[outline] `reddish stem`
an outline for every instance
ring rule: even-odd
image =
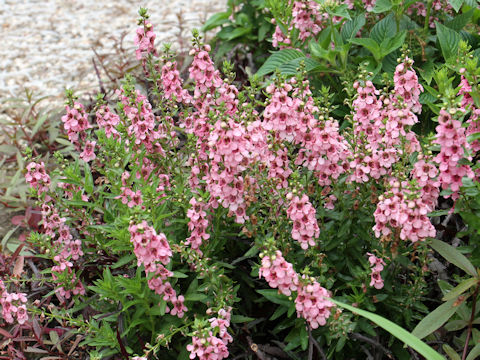
[[[476,305],[477,297],[479,290],[479,285],[478,282],[475,291],[473,295],[473,303],[472,307],[471,316],[468,325],[467,334],[464,347],[462,358],[462,360],[466,360],[468,350],[468,346],[472,331],[473,323],[475,316]]]

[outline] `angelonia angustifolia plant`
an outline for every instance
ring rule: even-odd
[[[64,131],[78,152],[72,159],[56,153],[57,169],[48,169],[32,157],[24,177],[42,211],[42,232],[32,234],[27,244],[50,265],[41,273],[58,305],[55,311],[28,304],[23,293],[10,291],[8,280],[0,283],[2,312],[6,323],[25,324],[30,318],[53,319],[78,330],[92,359],[112,356],[116,358],[223,359],[247,352],[260,358],[269,350],[255,344],[274,337],[281,355],[304,359],[314,353],[330,358],[366,355],[354,342],[366,338],[386,355],[409,359],[410,354],[400,341],[372,323],[336,306],[337,299],[380,314],[410,330],[428,311],[429,241],[437,235],[429,216],[436,208],[440,194],[464,209],[468,188],[477,186],[475,156],[478,149],[478,116],[477,61],[463,41],[459,50],[465,60],[453,62],[437,71],[429,107],[435,112],[436,132],[421,138],[413,130],[424,107],[419,98],[424,91],[406,46],[398,57],[393,76],[380,78],[361,65],[345,94],[348,116],[339,116],[328,87],[319,87],[314,96],[304,61],[300,61],[293,77],[277,72],[265,81],[254,75],[248,84],[236,84],[232,64],[224,62],[222,72],[213,65],[210,46],[194,31],[188,79],[183,79],[168,45],[162,53],[156,48],[154,26],[142,8],[135,40],[136,54],[150,86],[144,93],[128,75],[112,104],[100,94],[91,113],[67,90],[66,114],[62,117]],[[294,3],[292,12],[300,40],[317,31],[304,7]],[[291,44],[276,31],[274,41]],[[324,21],[337,21],[326,15]]]

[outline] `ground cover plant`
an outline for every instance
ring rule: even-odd
[[[473,2],[449,2],[448,11],[440,11],[441,2],[358,2],[350,4],[318,1],[272,2],[257,1],[242,9],[241,2],[230,2],[231,11],[212,18],[206,29],[231,22],[212,45],[272,40],[272,46],[282,48],[269,56],[252,77],[233,63],[225,60],[218,70],[212,58],[212,50],[195,30],[187,75],[182,77],[175,55],[167,44],[161,51],[155,42],[155,29],[142,8],[135,39],[136,55],[144,71],[143,93],[133,77],[127,75],[114,95],[99,94],[90,112],[69,89],[62,128],[74,151],[53,153],[56,165],[48,169],[32,148],[27,148],[25,178],[42,218],[39,227],[10,254],[0,256],[0,284],[2,312],[0,358],[11,359],[194,359],[255,358],[262,359],[427,358],[475,359],[480,354],[478,322],[480,204],[478,174],[480,92],[478,88],[477,23],[480,13]],[[250,36],[259,12],[265,25]],[[237,32],[239,22],[251,30]]]

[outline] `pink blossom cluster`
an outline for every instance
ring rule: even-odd
[[[187,104],[191,102],[191,97],[187,90],[183,89],[179,71],[177,69],[177,63],[169,61],[162,67],[161,78],[161,82],[163,89],[163,97],[168,100],[175,98],[176,102],[181,102]]]
[[[287,199],[290,200],[287,210],[287,215],[293,222],[293,226],[291,234],[293,239],[297,240],[301,246],[305,251],[310,246],[316,246],[315,238],[318,238],[320,232],[316,217],[316,211],[310,202],[307,195],[303,194],[301,198],[298,196],[288,192]]]
[[[468,126],[466,132],[467,136],[480,132],[480,109],[475,108],[473,99],[470,94],[472,88],[465,77],[462,74],[458,95],[463,96],[461,102],[461,109],[465,111],[471,108],[471,113],[469,119],[467,120]],[[480,151],[480,140],[474,140],[470,145],[471,149],[475,152]],[[465,71],[463,68],[460,72]]]
[[[441,147],[440,151],[434,159],[437,164],[440,171],[439,180],[440,184],[443,189],[450,189],[453,193],[451,196],[454,200],[458,198],[458,192],[462,184],[462,178],[466,176],[473,179],[474,174],[470,166],[464,164],[460,166],[459,162],[462,158],[466,157],[471,160],[471,157],[465,154],[465,148],[468,152],[470,146],[466,139],[465,128],[463,128],[461,122],[455,119],[446,111],[442,109],[438,117],[439,124],[436,128],[437,133],[434,142]]]
[[[323,116],[319,116],[319,121],[315,117],[319,110],[314,104],[308,81],[303,81],[301,94],[296,85],[296,79],[292,78],[289,82],[278,86],[271,84],[266,89],[271,96],[265,109],[263,126],[266,131],[271,131],[281,140],[292,142],[301,146],[295,164],[304,166],[315,173],[321,186],[328,185],[347,170],[346,161],[350,154],[347,142],[339,133],[338,123],[331,118],[325,120]],[[281,157],[287,153],[283,151],[277,154],[281,156],[278,161],[275,153],[268,152],[269,156],[267,166],[276,165],[281,162],[283,168],[276,172],[280,172],[283,186],[291,172],[286,161]]]
[[[190,201],[191,208],[187,212],[187,216],[190,220],[188,224],[188,227],[191,233],[190,237],[186,239],[185,244],[190,245],[195,250],[201,254],[200,246],[204,240],[208,240],[210,236],[206,231],[208,224],[207,215],[205,211],[206,205],[202,201],[198,201],[193,197]]]
[[[328,291],[320,285],[317,281],[314,281],[300,287],[299,287],[297,296],[295,300],[295,304],[298,317],[303,317],[309,324],[311,328],[315,329],[326,324],[327,319],[330,317],[331,309],[336,305],[328,299],[331,297]],[[307,277],[303,274],[302,279],[307,281]]]
[[[139,224],[132,224],[129,226],[129,230],[131,237],[131,241],[134,246],[134,252],[138,261],[138,266],[143,264],[147,272],[156,272],[157,262],[167,265],[170,261],[172,254],[168,241],[163,233],[157,234],[153,227],[149,226],[147,222],[144,220]]]
[[[369,261],[371,269],[371,279],[370,286],[372,286],[376,288],[377,289],[382,289],[384,285],[383,279],[382,279],[381,275],[381,271],[383,271],[385,263],[383,259],[379,258],[372,254],[370,253],[366,253],[369,257]]]
[[[152,107],[146,96],[142,95],[138,89],[128,93],[123,89],[116,91],[123,105],[123,110],[130,123],[127,129],[128,136],[133,136],[135,145],[143,144],[150,153],[155,153],[164,154],[164,151],[159,142],[155,141],[161,137],[161,132],[156,130],[155,131],[156,122]]]
[[[65,274],[69,277],[70,284],[67,289],[65,286],[59,286],[54,290],[57,296],[63,303],[64,299],[69,299],[73,295],[83,295],[86,293],[83,285],[76,275],[72,269],[73,263],[69,261],[61,261],[56,265],[51,268],[52,274],[52,279],[56,282],[59,278],[60,274]],[[53,259],[57,261],[57,259]]]
[[[431,204],[416,196],[419,190],[415,189],[410,189],[407,181],[400,182],[395,178],[391,178],[389,182],[391,189],[379,197],[379,201],[376,209],[374,213],[375,223],[374,229],[376,237],[387,236],[392,234],[392,230],[399,230],[399,235],[402,240],[409,240],[413,242],[422,241],[429,237],[434,237],[436,232],[427,215],[427,214],[435,209]]]
[[[430,28],[435,28],[435,21],[439,21],[439,12],[446,14],[453,15],[453,9],[449,2],[444,0],[434,0],[432,3],[431,12],[429,19],[429,24]],[[425,18],[427,14],[427,10],[424,2],[414,2],[407,10],[407,14],[410,16],[415,14],[424,18]]]
[[[96,120],[99,127],[104,129],[106,135],[109,139],[111,136],[118,141],[120,140],[120,135],[116,128],[120,121],[120,117],[116,114],[106,105],[102,105],[96,112]]]
[[[28,315],[26,305],[27,299],[25,293],[9,293],[6,288],[2,280],[0,278],[0,304],[2,308],[2,316],[4,320],[8,323],[12,323],[16,320],[18,324],[23,325],[28,319]]]
[[[184,304],[184,298],[182,295],[178,296],[171,284],[166,280],[174,274],[165,267],[170,261],[172,253],[169,243],[166,237],[163,233],[157,234],[154,228],[150,226],[145,220],[138,224],[131,223],[129,229],[131,240],[134,246],[134,252],[137,258],[137,266],[143,265],[148,276],[152,272],[153,276],[148,282],[149,287],[158,294],[164,298],[162,300],[172,302],[173,308],[166,307],[166,311],[175,316],[182,318],[187,310]]]
[[[56,263],[51,269],[53,279],[57,280],[60,274],[65,273],[70,279],[71,285],[68,289],[63,286],[56,288],[56,294],[62,298],[67,299],[71,297],[72,293],[75,295],[80,294],[85,294],[85,290],[80,280],[78,280],[75,274],[72,270],[73,266],[72,260],[77,260],[84,254],[82,248],[82,241],[79,239],[74,239],[71,233],[70,228],[66,223],[66,218],[60,216],[56,208],[51,204],[44,203],[42,206],[42,212],[43,226],[45,233],[51,237],[56,253],[53,259]]]
[[[285,48],[292,43],[291,42],[291,41],[287,34],[286,36],[278,25],[277,25],[274,33],[272,36],[272,46],[276,48],[284,49]],[[275,23],[274,19],[272,19],[272,23]],[[282,45],[282,44],[286,44],[287,45]]]
[[[412,69],[413,61],[407,57],[403,62],[397,65],[394,77],[394,88],[396,98],[401,97],[403,102],[415,113],[420,113],[422,108],[419,99],[420,93],[424,91],[422,85],[418,82],[418,78],[414,70]]]
[[[439,183],[437,180],[438,170],[434,164],[430,160],[426,160],[422,158],[423,159],[418,159],[416,163],[415,163],[411,172],[412,178],[416,180],[419,188],[419,193],[424,204],[430,208],[433,211],[435,208],[440,191],[439,188]]]
[[[189,69],[191,79],[195,81],[194,99],[198,99],[203,94],[211,95],[212,91],[221,86],[223,82],[220,76],[220,72],[216,70],[213,62],[210,57],[209,52],[211,49],[209,45],[204,45],[203,48],[192,49],[190,53],[194,58]],[[196,104],[196,106],[202,108],[202,104]]]
[[[74,106],[70,107],[68,104],[66,107],[66,115],[62,116],[61,120],[64,124],[64,128],[67,133],[69,139],[75,146],[79,147],[79,139],[85,140],[86,136],[86,130],[92,127],[91,126],[88,121],[88,115],[85,110],[84,105],[78,102],[74,102]]]
[[[149,54],[156,56],[158,56],[155,47],[154,43],[156,36],[153,29],[153,26],[149,20],[145,20],[142,27],[137,28],[134,43],[137,47],[136,51],[136,58],[139,60],[143,59],[145,61],[146,56]]]
[[[413,61],[407,58],[397,66],[394,76],[395,95],[376,97],[380,94],[371,81],[366,81],[363,87],[358,81],[354,85],[358,95],[353,104],[355,109],[354,118],[354,133],[357,138],[353,159],[350,163],[352,173],[349,179],[356,182],[366,182],[369,178],[378,179],[390,173],[393,165],[405,151],[409,153],[422,150],[414,132],[410,130],[411,126],[419,121],[415,113],[421,111],[421,105],[419,101],[419,95],[423,88],[418,82],[418,78],[411,66]]]
[[[162,297],[163,301],[168,301],[172,303],[172,309],[167,305],[165,309],[165,313],[169,313],[173,316],[177,316],[182,319],[184,315],[187,310],[188,310],[184,304],[185,299],[183,295],[178,296],[175,290],[169,281],[167,281],[169,277],[173,276],[173,272],[169,270],[162,264],[157,264],[156,269],[152,278],[148,280],[148,284],[149,288]]]
[[[262,259],[262,265],[259,271],[259,277],[264,277],[271,288],[278,288],[281,293],[287,296],[291,295],[292,291],[297,291],[299,284],[298,274],[295,271],[292,264],[286,261],[282,255],[281,251],[277,250],[273,255],[265,255]]]
[[[187,345],[187,349],[190,353],[189,359],[195,359],[197,356],[199,360],[219,360],[228,358],[229,352],[227,347],[228,343],[234,340],[228,332],[228,328],[230,325],[230,314],[231,308],[226,309],[221,309],[218,313],[218,317],[209,319],[210,325],[212,330],[208,330],[207,334],[198,334],[192,337],[192,344]],[[213,335],[217,333],[218,336]]]
[[[216,121],[208,139],[209,152],[209,171],[205,178],[209,192],[223,207],[228,209],[237,223],[244,223],[248,218],[244,196],[245,187],[244,178],[242,174],[247,168],[250,163],[250,148],[251,144],[247,137],[246,129],[242,124],[235,122],[232,118],[227,122]]]
[[[266,164],[268,168],[268,178],[273,179],[276,183],[276,189],[288,188],[288,178],[293,172],[290,168],[289,163],[288,152],[287,148],[283,148],[285,149],[280,149],[275,152],[271,151],[265,155],[266,160]]]
[[[375,6],[376,2],[376,0],[362,0],[363,5],[364,3],[365,9],[366,11],[371,12]]]
[[[33,188],[37,190],[39,194],[41,194],[48,191],[51,183],[50,177],[45,170],[45,166],[44,162],[39,163],[31,162],[26,167],[27,171],[25,175],[25,179],[28,184]]]

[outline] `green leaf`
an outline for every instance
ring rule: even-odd
[[[449,357],[452,360],[461,360],[460,356],[459,356],[453,348],[447,344],[444,344],[442,347],[442,348]]]
[[[231,318],[231,322],[234,323],[243,323],[250,322],[255,320],[255,318],[245,316],[241,315],[232,315]]]
[[[452,19],[446,22],[445,21],[445,26],[454,30],[459,31],[463,29],[470,21],[474,13],[474,9],[472,9],[464,13],[460,14]]]
[[[480,132],[476,132],[478,133],[469,134],[471,135],[467,136],[467,141],[470,143],[476,140],[479,140],[480,138]]]
[[[431,312],[417,324],[417,325],[411,333],[420,339],[421,339],[432,333],[442,326],[445,322],[449,320],[457,310],[459,306],[453,306],[457,299],[451,299],[441,305]]]
[[[465,271],[465,272],[474,277],[478,276],[477,272],[475,268],[467,258],[462,254],[454,247],[446,243],[436,239],[433,239],[430,246],[449,262]]]
[[[390,14],[374,25],[370,33],[370,38],[374,39],[377,43],[381,44],[385,40],[389,38],[394,37],[396,33],[396,24],[395,19],[393,14]]]
[[[348,41],[354,44],[362,46],[369,50],[377,60],[381,58],[381,50],[379,44],[374,40],[370,38],[353,38]]]
[[[384,329],[422,355],[429,360],[445,360],[442,356],[427,344],[416,337],[406,330],[389,320],[376,314],[364,310],[358,309],[352,306],[345,304],[333,299],[328,299],[339,306],[368,319]]]
[[[466,360],[474,360],[480,358],[480,344],[476,344],[472,349],[466,358]]]
[[[44,114],[39,118],[32,129],[30,137],[33,138],[40,128],[45,122],[48,118],[47,114]]]
[[[185,296],[185,301],[203,301],[207,299],[208,298],[207,295],[199,293],[193,293],[195,294],[190,294]]]
[[[271,289],[266,289],[262,290],[256,290],[256,292],[260,294],[270,301],[277,304],[282,305],[284,305],[288,307],[290,306],[291,302],[285,295],[281,294],[279,294],[277,290]]]
[[[458,12],[462,6],[464,2],[464,0],[448,0],[449,3],[455,11],[455,12],[459,13]]]
[[[453,289],[446,294],[442,299],[443,301],[447,301],[453,299],[455,299],[480,281],[476,278],[470,278],[463,281]]]
[[[229,41],[236,39],[250,33],[252,29],[249,27],[250,28],[239,27],[227,32],[223,32],[221,36],[220,37],[220,32],[218,35],[221,39]]]
[[[393,6],[390,0],[377,0],[373,9],[372,12],[377,13],[382,13],[390,10]]]
[[[457,56],[458,51],[458,47],[460,40],[460,35],[455,31],[435,21],[438,41],[439,41],[443,56],[446,61],[450,60],[452,58]]]
[[[360,14],[352,20],[347,20],[349,21],[345,22],[341,30],[341,35],[344,41],[348,41],[350,39],[355,37],[358,32],[365,24],[365,14]]]
[[[135,254],[127,254],[120,258],[115,264],[110,267],[113,269],[115,269],[121,267],[126,264],[132,261],[136,258]]]
[[[230,12],[221,12],[213,15],[208,19],[201,29],[204,32],[208,31],[221,25],[228,21],[229,15],[230,17]]]
[[[405,41],[406,33],[405,29],[404,31],[397,33],[394,37],[386,39],[382,42],[380,46],[381,50],[381,56],[382,58],[397,49],[401,47]]]
[[[88,194],[92,194],[93,192],[94,186],[92,174],[91,170],[87,162],[84,163],[85,181],[85,190],[87,193]]]
[[[331,15],[337,16],[351,20],[351,18],[348,11],[348,5],[346,4],[342,4],[338,6],[331,12]]]
[[[305,55],[301,52],[297,50],[291,49],[285,49],[274,53],[269,57],[256,73],[259,77],[273,72],[282,65],[288,63],[293,60],[299,58],[305,58]]]

